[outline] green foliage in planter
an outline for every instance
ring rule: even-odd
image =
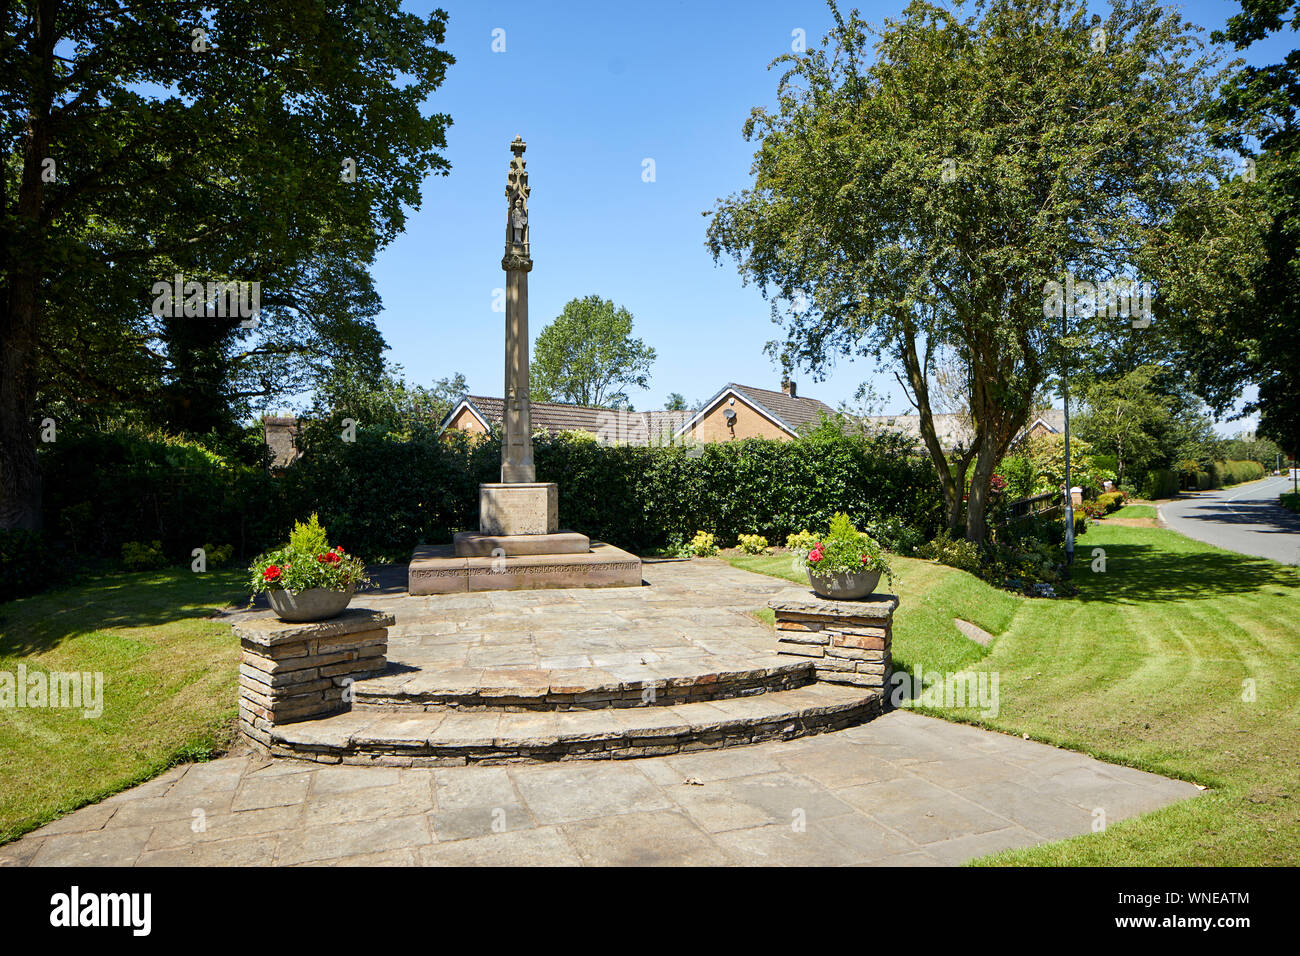
[[[883,549],[871,536],[857,529],[847,514],[838,513],[831,518],[827,532],[816,541],[811,549],[804,557],[805,567],[815,574],[829,577],[840,574],[862,572],[873,572],[883,574],[892,582],[892,571]]]
[[[369,583],[363,563],[339,546],[331,546],[324,528],[314,512],[306,522],[296,522],[288,545],[258,556],[251,565],[250,587],[255,594],[276,588],[298,593],[317,588],[342,591],[351,586],[361,587]]]

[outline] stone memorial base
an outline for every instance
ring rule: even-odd
[[[812,659],[819,681],[886,690],[892,671],[891,645],[892,617],[899,604],[894,595],[877,595],[875,600],[839,601],[820,598],[810,590],[791,588],[780,593],[767,604],[774,611],[779,653]]]
[[[585,554],[591,550],[591,543],[588,536],[572,532],[560,532],[553,534],[520,534],[498,535],[469,532],[460,532],[454,535],[453,551],[457,557],[487,557],[558,554]]]
[[[505,555],[467,556],[458,553],[459,547],[482,546],[479,539],[462,545],[420,546],[414,551],[408,570],[408,592],[413,595],[558,588],[634,587],[642,585],[642,567],[640,557],[602,542],[592,542],[588,550],[580,553],[533,553],[507,550]]]
[[[480,485],[480,532],[485,535],[550,535],[558,532],[558,483],[531,482],[527,483],[492,483]]]
[[[387,666],[388,627],[394,624],[393,614],[352,607],[336,617],[322,622],[290,623],[271,617],[257,617],[231,625],[241,644],[239,716],[242,733],[257,746],[270,747],[272,729],[278,725],[334,714],[349,709],[349,689],[354,680],[379,674]]]

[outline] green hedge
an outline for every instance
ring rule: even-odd
[[[698,448],[606,446],[569,436],[539,436],[533,441],[538,480],[559,482],[561,525],[638,552],[688,540],[698,531],[713,533],[723,545],[732,545],[740,534],[757,534],[782,542],[789,533],[826,526],[835,511],[846,511],[861,527],[895,515],[928,537],[937,530],[942,514],[942,494],[929,461],[913,455],[895,438],[820,437],[784,442],[756,439],[707,445]],[[354,443],[335,442],[309,449],[284,475],[285,494],[296,516],[315,509],[335,540],[368,557],[402,560],[417,543],[447,543],[454,532],[478,526],[478,484],[499,480],[499,440],[405,442],[378,435],[359,435]]]
[[[119,559],[124,543],[160,541],[165,555],[176,564],[189,562],[192,549],[206,545],[231,545],[237,555],[246,556],[277,542],[287,528],[286,507],[278,483],[259,467],[231,462],[192,441],[129,432],[61,434],[56,442],[41,447],[38,458],[43,473],[45,534],[64,544],[74,557]]]
[[[1169,469],[1156,469],[1148,472],[1141,488],[1142,497],[1151,500],[1175,497],[1180,489],[1180,477],[1179,473]]]
[[[1258,462],[1249,460],[1214,461],[1210,467],[1210,474],[1213,482],[1212,487],[1219,488],[1264,478],[1265,473],[1265,467]]]
[[[478,528],[478,485],[499,480],[501,446],[496,438],[472,441],[459,432],[440,440],[405,440],[361,428],[350,443],[332,435],[318,438],[282,476],[272,477],[261,468],[233,463],[193,442],[132,432],[62,435],[39,453],[45,483],[46,537],[63,545],[74,558],[120,561],[124,544],[157,542],[170,563],[188,563],[194,547],[231,545],[239,560],[284,542],[292,523],[317,512],[335,542],[371,561],[404,561],[417,543],[449,543],[454,531]],[[862,528],[895,518],[926,540],[939,529],[943,497],[932,466],[897,437],[818,436],[787,442],[755,439],[689,448],[608,447],[572,435],[534,439],[538,480],[559,482],[561,525],[632,550],[643,551],[689,540],[698,530],[713,533],[721,544],[732,545],[740,534],[760,534],[776,542],[804,528],[823,529],[837,510],[847,512]]]

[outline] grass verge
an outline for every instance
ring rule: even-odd
[[[0,670],[16,676],[20,663],[29,675],[36,670],[103,674],[103,712],[98,718],[84,718],[82,710],[47,707],[6,707],[0,710],[0,843],[7,842],[72,810],[149,779],[173,764],[212,757],[228,747],[236,713],[238,644],[228,624],[209,619],[215,610],[246,597],[243,571],[172,571],[90,576],[72,586],[0,605]]]
[[[901,558],[894,640],[895,666],[910,669],[920,662],[928,674],[960,668],[999,673],[999,715],[983,719],[976,710],[931,710],[927,712],[1089,753],[1100,759],[1195,782],[1212,789],[1201,797],[1111,825],[1102,833],[989,857],[984,864],[1061,865],[1293,865],[1300,861],[1300,629],[1300,573],[1292,567],[1211,547],[1168,530],[1097,524],[1080,541],[1075,577],[1081,592],[1072,599],[1036,600],[996,591],[964,572]],[[950,624],[953,616],[969,620],[998,637],[987,650],[962,638]],[[1105,571],[1092,571],[1093,548],[1105,551]],[[761,571],[763,566],[733,560],[735,565]]]

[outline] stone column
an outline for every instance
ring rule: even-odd
[[[501,483],[532,483],[536,481],[531,434],[529,387],[528,276],[533,264],[530,255],[527,204],[530,190],[523,155],[526,145],[519,136],[510,144],[514,156],[511,161],[506,192],[508,201],[507,234],[502,266],[508,275],[506,284],[504,432]]]

